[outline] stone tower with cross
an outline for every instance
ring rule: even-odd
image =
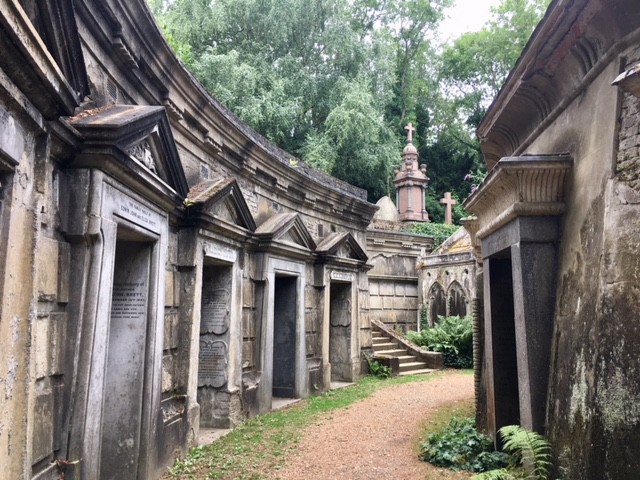
[[[407,138],[407,143],[402,153],[402,166],[395,169],[395,177],[393,182],[396,188],[396,203],[399,213],[399,219],[403,221],[425,222],[430,220],[425,207],[425,197],[428,180],[425,164],[419,165],[418,160],[419,158],[417,149],[412,142],[415,129],[410,122],[404,129],[408,131]]]

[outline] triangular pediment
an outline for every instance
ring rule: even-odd
[[[263,243],[276,241],[282,243],[299,246],[312,251],[315,250],[316,246],[303,221],[299,214],[295,213],[284,213],[274,215],[267,220],[256,229],[256,233]]]
[[[332,257],[342,259],[346,259],[366,262],[368,257],[360,245],[350,232],[337,232],[329,235],[316,247],[316,252],[322,257]]]
[[[196,185],[191,189],[185,201],[185,206],[198,214],[203,214],[220,219],[228,223],[236,225],[253,232],[256,228],[252,215],[236,180],[232,179],[227,179],[207,180]]]
[[[80,154],[76,157],[76,162],[90,167],[107,168],[113,160],[125,165],[131,174],[131,170],[139,176],[168,187],[176,192],[182,198],[186,198],[188,187],[164,107],[120,105],[84,111],[69,119],[69,123],[82,134],[83,140]],[[111,173],[118,173],[118,169],[111,169]]]

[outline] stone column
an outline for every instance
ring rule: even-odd
[[[553,330],[553,319],[555,303],[555,284],[556,249],[554,243],[527,243],[521,242],[511,247],[513,276],[516,341],[518,353],[518,368],[520,403],[520,420],[523,427],[544,434],[546,402]]]

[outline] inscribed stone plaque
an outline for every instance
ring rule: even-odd
[[[230,296],[228,290],[220,288],[207,291],[203,291],[202,295],[201,318],[201,333],[214,333],[218,335],[222,335],[228,330],[229,324],[229,304]]]
[[[224,386],[227,381],[227,356],[228,346],[224,341],[205,338],[201,336],[200,343],[199,368],[198,373],[198,387],[203,387],[207,386],[217,388]]]
[[[117,320],[126,320],[131,319],[144,320],[146,308],[146,291],[144,282],[123,282],[119,283],[114,283],[112,295],[111,314],[111,318]]]
[[[334,280],[340,281],[351,282],[353,281],[353,275],[352,273],[336,271],[332,271],[331,274],[331,279]]]

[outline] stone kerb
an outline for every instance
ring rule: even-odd
[[[572,165],[572,158],[567,154],[511,157],[502,158],[477,190],[463,203],[463,207],[477,216],[479,222],[476,238],[481,240],[490,234],[519,216],[554,216],[562,214],[565,210],[564,195],[564,180]]]

